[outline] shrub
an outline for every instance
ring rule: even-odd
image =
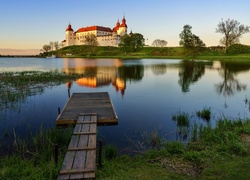
[[[246,45],[238,44],[234,44],[230,46],[226,49],[226,53],[229,54],[239,54],[250,53],[250,46]]]

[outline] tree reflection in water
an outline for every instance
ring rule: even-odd
[[[223,94],[223,96],[233,96],[235,92],[239,92],[245,90],[246,90],[247,85],[245,84],[240,83],[238,79],[235,78],[236,75],[240,72],[244,71],[248,71],[250,69],[250,65],[231,63],[222,63],[221,65],[221,69],[219,69],[219,74],[223,79],[223,81],[222,82],[215,85],[216,89],[216,90],[218,93],[219,94]]]
[[[190,61],[184,60],[180,65],[179,76],[179,80],[178,82],[181,87],[183,93],[184,92],[188,92],[190,91],[189,87],[191,84],[196,82],[204,75],[205,71],[205,64],[204,62],[200,62]]]

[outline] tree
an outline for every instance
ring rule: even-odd
[[[55,50],[58,50],[59,48],[59,44],[57,40],[56,42],[55,40],[54,45]]]
[[[97,37],[93,34],[88,34],[90,35],[86,35],[84,41],[85,45],[87,45],[88,51],[89,52],[88,56],[90,56],[90,54],[94,51],[94,47],[99,45],[98,40],[97,42]]]
[[[86,35],[84,41],[85,45],[94,46],[98,46],[99,44],[97,40],[97,37],[93,34],[88,34],[90,35]]]
[[[50,42],[49,46],[50,44],[51,47],[52,52],[54,48],[54,42]]]
[[[139,33],[135,33],[130,35],[126,34],[122,36],[121,35],[119,46],[125,53],[134,52],[138,51],[140,48],[144,46],[144,42],[145,42],[143,35]]]
[[[167,41],[158,39],[155,39],[152,44],[152,46],[157,47],[166,47],[167,45]]]
[[[222,18],[218,25],[217,24],[216,33],[220,33],[224,35],[224,36],[220,41],[220,42],[223,46],[224,44],[226,48],[234,44],[239,43],[240,40],[239,40],[242,35],[249,32],[249,26],[245,26],[241,24],[236,20],[232,19],[228,19],[225,21],[224,22]]]
[[[126,35],[121,36],[119,45],[118,45],[122,50],[123,51],[124,51],[126,55],[127,53],[132,51],[131,42],[130,43],[131,40],[129,35],[128,34],[124,34]]]
[[[42,50],[47,53],[47,52],[51,50],[51,46],[49,45],[43,45]]]
[[[185,25],[183,28],[183,30],[179,36],[181,40],[180,40],[179,44],[184,47],[187,51],[188,53],[192,53],[193,57],[194,56],[198,53],[203,50],[203,47],[205,47],[205,43],[197,36],[192,33],[191,31],[192,27],[189,25]]]
[[[134,52],[139,50],[140,48],[144,46],[145,42],[145,40],[142,34],[138,33],[135,33],[130,36],[131,39],[132,51],[134,51]]]

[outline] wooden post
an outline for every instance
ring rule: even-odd
[[[58,162],[58,145],[56,143],[55,148],[55,155],[54,153],[55,157],[55,164],[59,163]]]
[[[61,112],[60,111],[60,107],[58,107],[58,114],[59,116]]]
[[[99,150],[98,163],[99,167],[102,167],[102,142],[103,141],[99,140]]]
[[[70,89],[68,89],[68,96],[70,99]]]

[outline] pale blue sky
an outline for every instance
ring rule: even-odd
[[[31,49],[40,49],[44,44],[48,44],[51,41],[57,41],[61,42],[65,37],[65,30],[70,22],[74,30],[84,26],[97,25],[113,28],[119,18],[120,22],[124,14],[125,14],[129,31],[138,32],[144,35],[147,44],[151,44],[154,39],[163,39],[168,41],[168,46],[179,46],[179,35],[182,30],[184,25],[188,24],[192,26],[192,32],[201,38],[207,46],[219,45],[219,39],[223,36],[214,32],[221,18],[225,19],[229,18],[234,19],[245,25],[250,25],[250,0],[123,0],[125,1],[117,0],[1,0],[0,5],[0,48]],[[250,32],[241,38],[241,43],[250,45]]]

